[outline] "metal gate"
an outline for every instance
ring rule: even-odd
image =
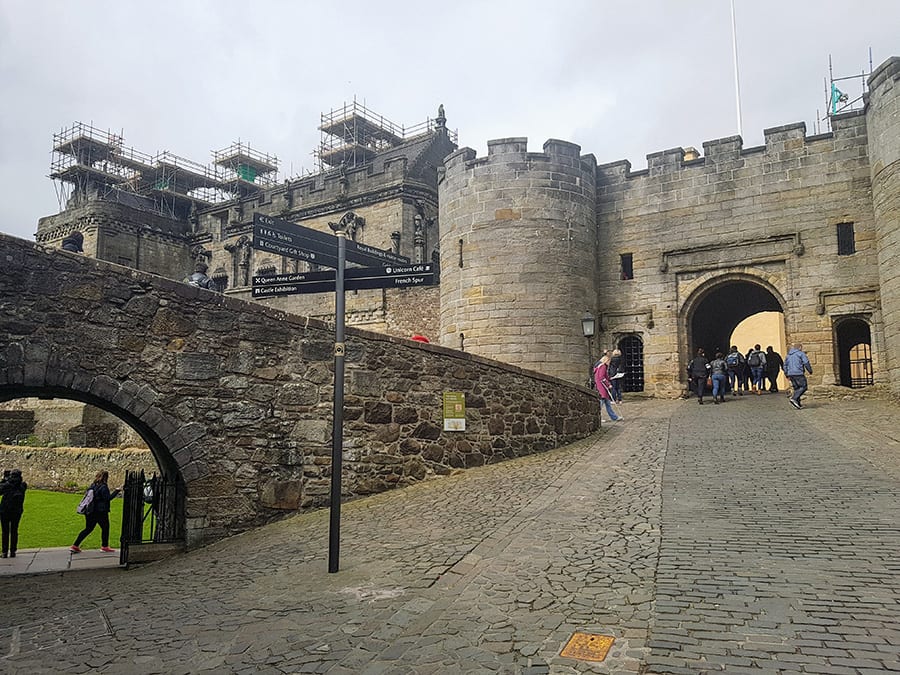
[[[644,374],[643,343],[640,337],[636,335],[628,335],[619,340],[619,348],[622,353],[624,367],[626,371],[622,387],[624,392],[639,392],[644,391]]]
[[[120,564],[129,563],[129,551],[133,546],[147,544],[183,544],[185,540],[185,485],[181,479],[167,480],[155,474],[147,480],[143,471],[127,471],[124,486],[124,495],[123,518],[120,549]]]
[[[850,349],[849,356],[850,385],[853,389],[868,386],[874,384],[874,376],[871,352],[871,348],[869,344],[862,343],[854,346]]]

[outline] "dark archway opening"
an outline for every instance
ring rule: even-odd
[[[868,323],[863,320],[855,318],[848,318],[837,323],[835,327],[839,381],[842,386],[856,388],[867,386],[874,384],[874,375],[871,351],[871,331]]]
[[[719,284],[709,290],[699,301],[693,310],[688,322],[689,334],[688,357],[694,354],[698,348],[703,348],[710,359],[718,351],[729,352],[731,336],[737,326],[746,318],[762,312],[783,312],[783,308],[776,297],[763,286],[746,280],[731,280]]]

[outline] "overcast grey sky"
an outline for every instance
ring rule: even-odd
[[[281,178],[314,168],[312,154],[319,141],[320,114],[356,98],[391,121],[409,126],[434,116],[440,102],[445,106],[449,126],[459,131],[460,144],[484,153],[487,139],[526,135],[534,152],[550,137],[576,142],[603,163],[627,158],[636,170],[646,166],[646,154],[674,147],[694,146],[737,133],[729,0],[467,0],[456,2],[232,0],[124,1],[0,0],[0,221],[0,231],[31,239],[39,217],[60,211],[49,173],[53,133],[80,120],[124,135],[126,145],[151,154],[164,150],[206,164],[212,152],[239,139],[281,159]],[[800,121],[814,134],[816,113],[825,114],[825,84],[831,54],[835,78],[867,71],[870,46],[875,67],[900,51],[900,0],[877,0],[794,2],[790,0],[735,0],[745,148],[763,143],[762,129]],[[856,80],[840,87],[854,98],[862,91]]]

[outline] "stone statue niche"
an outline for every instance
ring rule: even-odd
[[[252,251],[252,246],[250,238],[243,234],[237,241],[225,245],[224,247],[232,256],[232,261],[233,275],[236,281],[236,286],[248,286],[250,283],[250,263]]]

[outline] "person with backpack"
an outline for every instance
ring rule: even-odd
[[[760,344],[756,344],[747,356],[747,364],[751,370],[752,391],[761,396],[762,391],[765,387],[765,381],[764,377],[766,362],[765,354],[761,350]]]
[[[98,471],[88,491],[93,495],[85,509],[81,509],[85,518],[85,527],[79,534],[69,550],[74,553],[81,553],[80,543],[99,525],[101,529],[101,550],[108,553],[115,552],[109,545],[109,535],[110,527],[109,522],[110,502],[121,492],[118,488],[110,492],[108,485],[108,471]]]
[[[725,395],[728,367],[721,351],[717,351],[714,360],[710,362],[710,368],[712,383],[712,391],[715,405],[725,401]]]
[[[743,374],[745,361],[737,346],[732,346],[730,351],[725,358],[729,383],[733,396],[743,395],[741,389],[745,386]]]
[[[698,397],[700,406],[703,402],[703,396],[706,386],[706,382],[710,368],[709,362],[705,355],[705,350],[699,347],[695,356],[689,363],[687,367],[688,376],[692,387]]]
[[[2,558],[15,558],[18,544],[18,528],[24,508],[24,501],[27,485],[22,479],[22,475],[20,469],[4,470],[3,478],[0,482],[0,527],[2,527]]]

